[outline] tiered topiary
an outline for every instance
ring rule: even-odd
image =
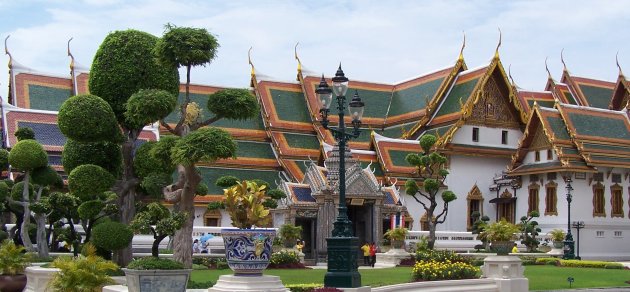
[[[131,224],[131,228],[137,233],[150,233],[154,236],[154,241],[152,245],[152,256],[157,258],[159,255],[159,245],[162,240],[169,236],[173,236],[176,230],[180,228],[185,222],[187,214],[178,212],[172,213],[167,208],[160,204],[155,202],[149,204],[141,209],[139,213],[137,213]]]

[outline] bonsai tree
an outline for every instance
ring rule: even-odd
[[[116,251],[124,248],[132,242],[134,234],[132,229],[127,225],[123,223],[112,221],[107,221],[96,225],[93,230],[91,236],[91,243],[100,248],[107,251]]]
[[[185,222],[187,215],[183,213],[176,212],[172,214],[168,209],[159,203],[153,202],[144,207],[136,215],[131,224],[131,228],[137,233],[150,233],[154,236],[154,241],[152,245],[152,257],[159,257],[159,244],[166,237],[174,235],[176,230],[180,228]]]
[[[516,233],[520,232],[520,228],[516,225],[508,222],[504,219],[499,220],[501,221],[491,223],[484,229],[483,233],[486,239],[492,243],[492,249],[496,251],[498,255],[507,255],[512,247],[514,243],[512,242],[517,238]]]
[[[420,138],[420,143],[423,153],[417,154],[410,154],[406,156],[406,161],[417,169],[417,172],[420,177],[420,183],[415,180],[408,180],[405,184],[405,192],[423,206],[428,219],[429,235],[428,243],[429,249],[433,249],[435,244],[436,237],[435,233],[436,229],[436,225],[444,223],[447,217],[449,204],[457,198],[453,191],[445,190],[441,192],[442,209],[438,214],[436,211],[438,204],[438,195],[449,173],[445,166],[448,159],[433,149],[432,149],[437,140],[435,136],[429,134],[425,134]]]
[[[475,250],[484,249],[488,249],[489,242],[483,232],[488,225],[490,219],[487,215],[481,216],[479,212],[475,211],[472,215],[474,221],[472,227],[471,234],[477,234],[477,238],[482,242],[482,246],[475,246]]]
[[[47,220],[52,211],[49,201],[47,196],[43,197],[43,191],[50,192],[49,188],[63,188],[63,182],[61,176],[50,166],[35,169],[32,176],[37,188],[34,200],[31,204],[31,208],[35,215],[35,219],[37,227],[37,235],[36,239],[38,247],[38,257],[45,258],[49,256],[49,252],[48,239],[46,229]]]
[[[548,233],[548,234],[553,242],[563,242],[566,234],[563,229],[554,229],[549,232]]]
[[[295,246],[297,240],[301,238],[302,230],[302,226],[295,226],[292,224],[283,224],[280,228],[278,232],[279,236],[282,238],[284,245],[285,248],[290,248],[294,246]]]
[[[403,227],[396,227],[398,228],[389,229],[386,233],[385,231],[384,237],[388,239],[391,243],[393,248],[401,248],[408,233],[407,229]]]
[[[521,232],[520,239],[521,237],[521,243],[527,247],[527,252],[533,252],[537,249],[540,242],[537,238],[541,230],[538,226],[538,222],[532,219],[540,216],[537,211],[533,211],[527,216],[523,216],[519,219],[522,221],[518,224]]]
[[[38,168],[46,167],[48,163],[48,156],[42,146],[35,140],[28,139],[17,142],[11,150],[8,157],[8,160],[11,166],[15,169],[23,172],[24,176],[23,182],[21,182],[22,186],[31,186],[30,183],[31,173]],[[31,196],[33,196],[32,187],[21,187],[22,194],[21,198],[13,198],[23,209],[23,217],[20,230],[22,242],[25,248],[29,251],[33,251],[35,250],[28,234],[28,227],[30,223],[31,212],[30,207]]]
[[[179,74],[176,67],[164,65],[151,57],[158,41],[157,37],[145,32],[135,30],[113,31],[104,39],[96,53],[90,70],[89,83],[90,92],[100,97],[109,105],[115,116],[111,122],[122,134],[120,139],[112,141],[123,151],[117,157],[122,156],[122,169],[120,175],[115,174],[118,179],[114,190],[117,194],[121,211],[119,220],[128,225],[135,216],[135,208],[136,192],[141,181],[136,175],[134,168],[134,154],[136,150],[137,142],[143,127],[159,120],[165,117],[174,110],[179,90]],[[131,247],[121,250],[117,258],[120,265],[125,266],[131,259]],[[96,139],[89,142],[98,142]]]
[[[193,201],[201,178],[194,165],[201,161],[213,162],[218,159],[234,157],[236,152],[236,144],[227,132],[214,128],[205,127],[221,119],[244,120],[254,117],[258,112],[258,107],[256,99],[248,90],[238,89],[228,89],[209,95],[207,107],[212,116],[203,120],[199,106],[190,100],[190,91],[191,71],[192,67],[209,64],[215,57],[218,46],[216,38],[205,29],[181,27],[167,24],[163,37],[158,42],[155,49],[156,56],[163,64],[168,65],[175,69],[182,67],[186,68],[186,74],[185,95],[178,107],[179,118],[173,127],[162,119],[160,124],[173,135],[180,137],[171,150],[171,155],[177,167],[178,176],[176,181],[164,189],[164,195],[166,199],[177,205],[178,210],[189,214],[183,227],[176,232],[174,242],[174,259],[183,263],[185,267],[192,267],[192,231],[194,212]]]

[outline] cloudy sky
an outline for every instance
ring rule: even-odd
[[[0,0],[0,38],[11,35],[8,41],[9,50],[17,61],[37,71],[67,76],[69,60],[66,54],[66,43],[72,36],[71,49],[77,61],[88,67],[100,43],[109,32],[131,28],[146,31],[160,37],[166,23],[205,28],[216,35],[221,45],[217,59],[207,67],[193,70],[193,83],[241,87],[247,87],[249,83],[248,49],[253,46],[252,59],[258,71],[279,80],[295,81],[296,63],[293,57],[294,46],[299,41],[298,52],[304,66],[311,71],[333,75],[340,61],[349,79],[392,83],[451,65],[456,61],[462,41],[462,31],[466,34],[465,60],[470,68],[487,64],[497,45],[500,27],[503,37],[500,55],[506,69],[510,64],[513,77],[520,87],[540,91],[546,83],[545,58],[554,77],[559,80],[561,72],[560,52],[564,47],[564,59],[573,75],[615,81],[617,76],[615,55],[618,51],[620,65],[630,73],[630,13],[630,1],[411,1],[343,1],[208,1],[142,0],[134,1],[112,0]],[[6,96],[7,68],[0,70],[0,96]],[[0,55],[0,64],[7,64],[8,56]]]

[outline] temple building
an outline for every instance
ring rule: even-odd
[[[350,80],[350,92],[357,91],[366,105],[360,136],[349,143],[345,170],[339,170],[339,155],[333,135],[321,125],[320,106],[315,92],[322,74],[306,70],[296,52],[297,76],[296,81],[279,81],[260,74],[251,61],[251,89],[259,101],[261,112],[256,118],[244,121],[221,120],[212,125],[230,132],[238,143],[237,158],[199,164],[199,169],[209,190],[207,195],[196,197],[195,225],[230,226],[229,216],[222,211],[207,211],[206,204],[222,199],[222,190],[213,184],[217,177],[231,175],[244,179],[263,179],[284,190],[288,195],[273,212],[275,227],[289,222],[303,227],[306,257],[313,259],[325,252],[325,238],[330,235],[337,210],[339,171],[346,171],[347,204],[355,235],[362,241],[380,241],[385,231],[393,226],[403,225],[413,230],[426,230],[427,217],[421,204],[404,192],[404,182],[418,178],[417,170],[405,161],[406,154],[422,152],[418,140],[422,135],[433,134],[438,138],[435,148],[448,157],[449,176],[444,184],[459,197],[450,204],[447,220],[437,228],[444,231],[470,231],[474,211],[488,216],[494,221],[502,218],[518,224],[520,218],[535,210],[541,214],[537,220],[544,233],[557,227],[566,230],[568,217],[567,193],[571,194],[571,221],[584,221],[580,239],[580,255],[584,258],[621,259],[630,257],[630,149],[629,84],[620,67],[617,80],[610,82],[572,75],[565,65],[559,82],[549,72],[547,84],[541,92],[520,89],[504,68],[497,48],[491,60],[479,67],[469,69],[461,52],[447,67],[394,84]],[[15,129],[29,126],[50,155],[49,163],[62,173],[61,154],[66,140],[56,125],[58,108],[70,96],[87,93],[89,70],[81,66],[71,57],[69,75],[59,76],[43,73],[22,65],[8,52],[10,77],[7,95],[2,97],[3,147],[9,148],[16,143]],[[191,100],[205,106],[207,95],[225,88],[194,84],[191,88]],[[157,126],[148,126],[142,133],[141,140],[156,140],[167,131]],[[177,120],[177,112],[165,119],[171,123]],[[331,125],[337,125],[337,116],[330,115]]]

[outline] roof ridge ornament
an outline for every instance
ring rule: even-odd
[[[463,54],[464,49],[466,44],[466,38],[465,31],[461,31],[463,32],[463,42],[461,47],[460,52],[458,59],[458,60],[462,60],[464,59]]]
[[[497,46],[495,50],[495,53],[494,58],[499,58],[499,49],[502,43],[502,33],[500,27],[498,27],[499,35],[499,40]]]
[[[253,48],[251,45],[248,51],[248,62],[251,67],[251,71],[250,73],[252,77],[255,76],[255,68],[253,63],[251,59],[251,52]]]
[[[516,84],[511,74],[511,64],[509,64],[508,71],[508,76],[511,82],[513,87],[516,88],[517,88]]]
[[[624,76],[623,71],[622,73],[622,69],[619,63],[618,56],[619,51],[618,50],[615,57],[616,60],[616,64],[619,70],[619,74],[620,76]]]
[[[68,40],[67,45],[67,55],[71,58],[70,69],[72,71],[74,70],[75,62],[75,60],[73,54],[71,52],[70,47],[70,43],[73,39],[73,37],[72,37]]]
[[[562,48],[561,53],[561,61],[563,65],[563,70],[567,72],[568,72],[568,70],[566,64],[564,60],[563,55],[564,48]]]
[[[294,56],[298,63],[298,68],[297,66],[298,73],[302,71],[302,64],[300,59],[297,53],[297,48],[299,44],[299,42],[298,41],[295,45],[294,50]]]
[[[9,52],[7,42],[10,36],[11,35],[7,35],[7,36],[4,41],[5,54],[9,56],[9,60],[8,67],[10,68],[12,67],[12,63],[13,59],[11,53]]]
[[[553,81],[553,78],[548,67],[548,66],[547,62],[548,58],[547,56],[545,59],[545,68],[548,74],[548,79]]]

